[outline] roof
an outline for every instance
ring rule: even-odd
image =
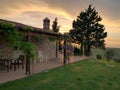
[[[62,36],[62,34],[61,33],[57,33],[49,31],[46,31],[41,28],[39,28],[27,25],[20,23],[12,21],[1,19],[0,18],[0,23],[3,22],[7,22],[15,24],[18,30],[20,30],[25,31],[25,27],[31,27],[32,29],[32,31],[30,32],[34,33],[43,34],[55,36]],[[0,28],[1,28],[1,27],[0,26]]]

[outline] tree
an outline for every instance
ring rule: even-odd
[[[69,31],[71,32],[69,33],[71,36],[74,42],[78,44],[81,44],[81,52],[82,54],[84,49],[84,53],[87,57],[88,56],[91,54],[91,49],[92,47],[104,49],[105,47],[105,42],[104,38],[107,37],[107,32],[104,32],[105,28],[104,25],[103,25],[99,23],[102,19],[99,15],[98,17],[98,13],[95,9],[95,7],[92,8],[92,5],[89,5],[89,6],[86,10],[81,12],[79,15],[80,16],[77,16],[76,20],[73,21],[73,29]]]
[[[55,20],[53,22],[52,26],[52,30],[55,32],[59,32],[59,27],[61,27],[56,24],[58,24],[57,19],[56,17]]]
[[[61,27],[56,24],[58,24],[57,19],[56,17],[55,20],[53,22],[52,26],[52,30],[57,33],[58,31],[59,33],[59,27]],[[56,57],[59,57],[57,56],[58,50],[58,41],[56,41]]]
[[[109,49],[105,51],[105,56],[109,62],[110,59],[114,59],[113,58],[115,54],[114,50],[110,49]]]

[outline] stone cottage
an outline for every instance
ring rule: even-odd
[[[45,62],[49,60],[55,59],[57,56],[58,48],[58,44],[57,46],[56,41],[53,41],[49,38],[58,38],[58,39],[63,35],[59,33],[55,33],[50,30],[50,20],[47,18],[46,17],[43,21],[43,28],[38,28],[30,26],[16,22],[0,19],[0,25],[3,22],[7,22],[15,24],[15,25],[19,31],[21,33],[25,33],[26,36],[28,41],[34,43],[36,46],[36,55],[35,60],[37,60],[41,62],[41,63]],[[4,57],[5,58],[9,60],[10,59],[14,58],[14,57],[18,58],[19,55],[22,54],[24,55],[24,53],[19,50],[15,47],[11,47],[8,42],[6,38],[5,39],[3,35],[2,37],[2,33],[0,31],[0,58]],[[26,72],[29,71],[30,67],[29,69],[30,66],[28,65],[30,65],[28,60],[27,59],[26,57],[25,59],[25,66]],[[26,28],[24,27],[29,27],[33,29],[29,32],[26,32],[24,29]],[[41,38],[36,38],[36,36],[40,37]],[[0,29],[4,29],[5,28],[1,28],[0,26]],[[19,54],[16,54],[17,53]]]

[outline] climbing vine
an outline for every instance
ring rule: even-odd
[[[1,22],[0,25],[1,30],[0,28],[0,34],[1,32],[3,36],[10,42],[11,46],[16,47],[16,46],[25,52],[26,52],[29,58],[32,59],[35,57],[35,45],[33,43],[24,41],[23,39],[25,38],[24,34],[21,34],[17,28],[15,24],[7,22]],[[29,31],[32,30],[31,28],[27,27],[25,27],[25,30]]]
[[[38,36],[37,37],[38,41],[42,41],[45,40],[46,36],[42,34]]]
[[[28,26],[25,26],[24,30],[28,32],[33,30],[33,28]]]
[[[48,39],[53,42],[57,41],[58,40],[60,39],[55,37],[49,36]]]
[[[0,26],[2,29],[0,31],[5,38],[12,43],[9,43],[13,45],[11,46],[19,46],[20,42],[22,38],[22,36],[18,31],[18,30],[15,26],[14,24],[10,23],[2,22],[1,24],[0,22]]]

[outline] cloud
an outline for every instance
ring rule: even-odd
[[[75,19],[77,15],[79,15],[80,12],[87,8],[89,4],[93,4],[93,7],[94,5],[101,16],[102,18],[103,16],[103,22],[110,24],[111,21],[111,24],[116,23],[117,25],[119,21],[120,23],[119,15],[120,17],[120,12],[118,10],[120,6],[120,0],[108,0],[110,1],[106,0],[68,0],[70,1],[66,0],[0,0],[0,8],[3,8],[1,9],[0,10],[0,17],[12,17],[13,15],[16,16],[21,13],[25,11],[35,11],[48,12],[54,14],[62,15],[71,20]]]
[[[58,18],[59,25],[61,25],[61,31],[64,32],[68,31],[71,27],[72,29],[72,22],[79,14],[79,13],[89,7],[87,6],[90,4],[91,4],[95,7],[98,12],[98,13],[103,19],[102,23],[104,24],[108,33],[108,38],[106,39],[108,43],[108,45],[113,42],[110,42],[111,38],[115,38],[111,40],[116,43],[118,45],[120,45],[120,14],[119,10],[120,6],[120,0],[0,0],[0,18],[6,19],[14,21],[19,22],[30,25],[38,27],[42,27],[43,21],[42,23],[43,18],[48,17],[51,19],[51,24],[55,17],[59,17]]]
[[[68,13],[73,17],[76,17],[82,9],[85,5],[87,7],[89,4],[90,0],[68,0],[70,1],[66,0],[53,0],[55,1],[51,0],[44,0],[48,5],[50,8],[58,8],[63,10]],[[88,4],[85,4],[86,3]],[[82,8],[81,9],[81,7],[82,7]]]
[[[35,9],[36,4],[37,5],[35,1],[34,2],[31,0],[0,0],[0,9],[1,7],[0,12],[0,17],[12,17],[16,16],[21,13],[25,11],[29,11]],[[42,5],[40,6],[42,7],[43,4],[41,0]]]
[[[42,23],[43,18],[48,17],[53,21],[54,18],[57,17],[58,17],[59,21],[59,23],[61,26],[61,31],[64,32],[65,32],[66,29],[70,30],[71,26],[70,26],[73,19],[70,14],[69,14],[64,10],[60,8],[53,8],[48,5],[49,4],[43,1],[45,0],[0,0],[0,8],[3,8],[0,11],[0,17],[3,18],[10,20],[17,21],[15,22],[20,22],[26,24],[27,24],[38,27],[42,27],[42,25],[43,21]],[[35,22],[40,22],[38,23]]]
[[[50,23],[52,27],[52,25],[53,21],[57,15],[58,20],[58,24],[60,27],[60,32],[62,32],[62,33],[67,31],[71,29],[72,27],[71,26],[72,22],[68,19],[63,16],[59,15],[46,12],[34,11],[28,11],[24,12],[15,18],[13,17],[8,18],[6,19],[14,21],[29,25],[36,27],[42,28],[43,26],[43,20],[46,16],[47,17],[52,21]]]
[[[106,41],[107,47],[115,47],[120,48],[120,39],[118,38],[119,39],[114,38],[110,39],[112,38],[107,38]]]
[[[111,0],[68,0],[70,1],[66,0],[44,0],[44,2],[46,2],[50,8],[58,8],[63,10],[69,14],[75,19],[78,14],[79,16],[79,13],[89,7],[87,6],[90,4],[92,4],[94,6],[99,13],[99,15],[103,18],[103,22],[107,22],[108,23],[103,23],[108,25],[111,24],[116,24],[120,23],[120,17],[119,19],[120,14],[119,10],[120,6],[120,0],[113,0],[115,1]]]
[[[0,11],[0,17],[14,17],[26,11],[37,11],[46,12],[50,13],[64,16],[68,19],[72,20],[71,16],[63,10],[58,8],[50,8],[48,4],[42,0],[35,0],[37,1],[33,0],[0,0],[0,8],[2,8]],[[12,2],[14,3],[11,3]]]

